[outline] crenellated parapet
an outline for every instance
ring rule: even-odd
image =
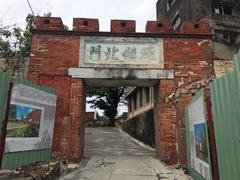
[[[183,23],[180,29],[180,32],[174,32],[173,29],[172,23],[169,21],[159,22],[161,21],[147,21],[145,29],[145,33],[152,34],[210,34],[210,31],[209,22],[205,21],[195,22],[183,22]],[[61,31],[65,31],[63,23],[60,17],[36,17],[34,29],[37,30],[44,30]],[[98,19],[90,18],[73,18],[73,29],[67,31],[80,32],[99,32],[99,21]],[[134,20],[111,20],[111,24],[110,31],[113,33],[136,33],[136,21]]]
[[[111,32],[126,33],[135,33],[136,31],[136,21],[134,20],[111,20]]]
[[[145,30],[146,33],[173,33],[173,27],[170,21],[161,22],[159,21],[147,21],[147,22]]]
[[[209,34],[210,32],[210,27],[208,22],[206,21],[201,21],[197,23],[192,22],[190,21],[186,21],[185,23],[184,21],[180,29],[181,34],[182,33],[191,34]]]
[[[86,32],[99,32],[99,21],[98,19],[86,18],[73,18],[73,31]]]
[[[34,29],[41,30],[52,30],[59,31],[64,30],[64,26],[61,18],[59,17],[43,17],[37,16],[35,19]]]

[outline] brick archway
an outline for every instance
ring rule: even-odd
[[[84,140],[85,93],[85,83],[107,83],[111,82],[113,86],[122,85],[140,85],[145,84],[154,86],[155,130],[156,151],[158,156],[168,164],[180,163],[183,164],[186,162],[185,139],[185,125],[184,108],[191,98],[193,92],[200,87],[206,84],[213,74],[212,49],[212,42],[208,24],[204,22],[200,22],[197,26],[193,23],[189,22],[184,23],[179,34],[173,33],[171,24],[167,22],[162,23],[153,21],[148,22],[146,28],[146,33],[135,33],[135,21],[113,20],[111,23],[111,32],[99,32],[98,19],[75,18],[73,21],[73,31],[68,31],[64,30],[63,24],[60,18],[51,17],[48,22],[44,17],[37,17],[32,39],[31,56],[28,74],[28,79],[40,84],[50,86],[56,89],[58,96],[56,117],[52,150],[53,154],[60,155],[71,162],[77,162],[81,160],[83,154]],[[162,64],[141,63],[137,64],[116,64],[110,68],[105,64],[92,64],[88,66],[80,63],[84,57],[81,50],[83,46],[83,38],[88,42],[88,37],[93,37],[101,42],[101,38],[112,39],[124,38],[127,43],[131,43],[132,39],[142,46],[145,43],[144,38],[153,42],[162,40]]]

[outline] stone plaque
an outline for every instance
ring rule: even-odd
[[[80,39],[80,67],[89,67],[124,68],[163,68],[163,40],[159,38],[143,38],[139,37],[137,38],[115,37],[99,37],[82,36]]]

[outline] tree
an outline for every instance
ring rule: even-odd
[[[19,73],[23,71],[27,59],[30,55],[31,41],[32,35],[30,31],[32,29],[34,21],[34,16],[30,14],[26,17],[26,25],[25,29],[20,28],[15,25],[12,27],[0,25],[0,58],[3,58],[5,66],[5,71],[9,71],[13,77],[18,75]]]
[[[10,42],[8,39],[10,38],[12,33],[11,33],[9,29],[8,28],[10,27],[4,27],[1,23],[0,28],[0,58],[7,57],[5,56],[11,55],[12,52]]]
[[[92,87],[88,87],[87,90],[87,96],[90,97],[94,97],[94,99],[92,100],[86,101],[91,104],[91,108],[98,108],[102,110],[104,110],[104,115],[108,117],[111,121],[111,123],[110,125],[114,126],[114,124],[116,117],[118,113],[118,106],[120,102],[124,102],[124,97],[125,88],[123,87],[109,87],[111,88],[103,87],[98,88]]]
[[[26,28],[24,29],[17,27],[13,28],[13,34],[16,39],[16,41],[14,45],[16,48],[16,53],[20,55],[22,57],[29,57],[30,55],[31,45],[31,41],[32,37],[31,30],[33,28],[34,20],[34,16],[30,14],[28,14],[28,16],[26,18]]]

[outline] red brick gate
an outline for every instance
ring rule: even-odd
[[[140,39],[145,38],[154,39],[161,38],[163,42],[163,56],[164,58],[162,72],[165,70],[174,71],[174,78],[160,78],[154,81],[155,89],[155,119],[156,149],[158,156],[168,164],[180,163],[182,164],[186,163],[185,142],[185,124],[184,109],[186,105],[191,99],[193,91],[206,84],[213,75],[212,46],[211,36],[208,24],[204,22],[197,24],[187,22],[183,24],[181,33],[173,33],[171,24],[167,22],[162,23],[153,21],[149,21],[146,26],[146,33],[135,33],[135,21],[115,20],[111,21],[111,32],[99,32],[98,19],[92,19],[74,18],[73,23],[73,30],[65,30],[61,18],[51,17],[52,18],[37,17],[35,27],[33,31],[30,65],[27,78],[42,85],[50,86],[56,89],[58,94],[57,109],[54,133],[53,148],[53,153],[58,154],[71,162],[77,162],[82,159],[84,143],[84,126],[85,104],[85,95],[84,90],[86,82],[84,78],[79,78],[70,75],[69,68],[81,68],[81,63],[79,63],[81,43],[81,39],[86,36],[91,37],[119,37]],[[136,78],[129,78],[127,82],[130,84],[135,85]],[[131,72],[135,70],[145,72],[145,69],[134,67]]]

